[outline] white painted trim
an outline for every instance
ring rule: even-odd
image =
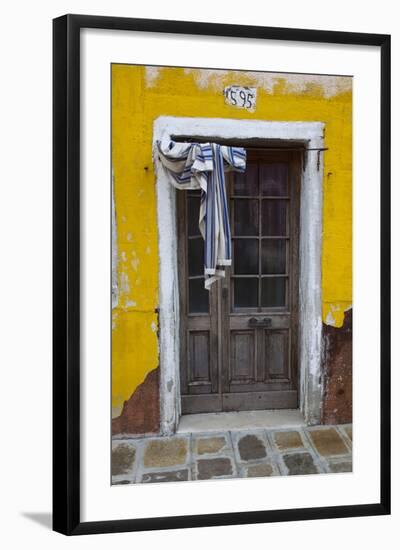
[[[320,165],[317,169],[317,151],[310,151],[307,155],[301,186],[299,292],[299,332],[300,408],[307,424],[316,424],[320,422],[322,397],[321,347],[322,343],[321,294],[321,265],[323,152],[320,153]],[[180,414],[179,339],[179,294],[177,260],[177,242],[175,189],[169,183],[163,166],[155,160],[156,173],[158,237],[159,243],[159,342],[161,421],[161,433],[170,434],[176,431]],[[222,140],[273,139],[288,141],[304,142],[308,148],[324,148],[324,124],[320,122],[277,122],[235,119],[191,118],[166,117],[162,116],[155,120],[153,130],[153,146],[157,140],[168,139],[172,136],[191,136],[205,139],[218,138]]]

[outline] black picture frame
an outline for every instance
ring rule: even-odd
[[[53,260],[53,529],[61,533],[71,535],[258,523],[380,515],[390,514],[390,35],[205,23],[79,15],[66,15],[53,20]],[[381,490],[380,501],[368,504],[281,510],[212,514],[91,522],[81,522],[80,517],[80,31],[85,28],[249,38],[370,46],[381,47],[381,166],[380,170],[381,224],[381,265],[380,358],[381,440],[380,444]]]

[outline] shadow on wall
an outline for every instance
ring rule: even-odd
[[[53,529],[52,528],[52,514],[49,512],[23,512],[21,515],[26,518],[31,520],[45,528],[49,530]]]

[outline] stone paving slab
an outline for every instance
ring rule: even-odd
[[[271,462],[263,462],[265,463],[253,464],[248,466],[244,468],[245,475],[242,477],[267,477],[277,475],[279,475],[279,471],[275,466],[275,469]]]
[[[336,460],[332,460],[328,461],[328,467],[330,472],[335,473],[341,473],[352,472],[352,462],[351,458]]]
[[[129,473],[133,469],[135,460],[136,453],[136,449],[133,445],[126,443],[119,443],[121,444],[114,445],[112,451],[112,476],[125,475]]]
[[[231,432],[232,441],[234,454],[239,465],[240,464],[254,463],[256,461],[260,461],[265,462],[271,453],[269,444],[266,435],[266,431],[257,429],[250,432],[244,431]]]
[[[316,463],[312,455],[308,452],[298,452],[296,453],[286,454],[282,457],[287,470],[287,475],[303,475],[316,474],[320,472]]]
[[[239,456],[241,461],[259,460],[260,459],[266,458],[267,454],[265,443],[260,435],[256,434],[247,434],[241,436],[238,440],[237,447],[238,445]]]
[[[342,425],[340,426],[322,426],[273,429],[260,429],[180,434],[169,437],[155,436],[130,439],[114,439],[112,445],[112,485],[122,485],[137,483],[156,483],[198,480],[216,480],[243,477],[264,477],[288,475],[303,475],[347,473],[352,471],[352,425]]]
[[[197,460],[196,465],[196,479],[200,480],[221,478],[222,477],[233,477],[234,472],[234,468],[232,460],[228,457],[214,457],[216,458],[202,459]]]
[[[196,450],[197,454],[201,455],[206,454],[214,454],[219,452],[226,448],[227,444],[227,438],[223,435],[221,436],[205,437],[201,437],[197,438],[195,443],[196,445]]]
[[[186,463],[186,461],[188,450],[188,443],[185,439],[177,437],[178,438],[159,439],[153,440],[148,443],[145,450],[143,462],[145,468],[157,467],[174,466]]]
[[[279,450],[289,450],[293,449],[304,448],[304,444],[300,432],[296,430],[292,430],[288,431],[279,431],[272,434],[273,439],[274,443]]]
[[[312,441],[314,446],[319,454],[325,457],[348,454],[349,450],[339,432],[339,431],[331,427],[327,428],[308,429],[308,433]]]

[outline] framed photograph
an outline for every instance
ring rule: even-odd
[[[68,535],[390,514],[390,35],[73,15],[54,19],[54,530]]]

